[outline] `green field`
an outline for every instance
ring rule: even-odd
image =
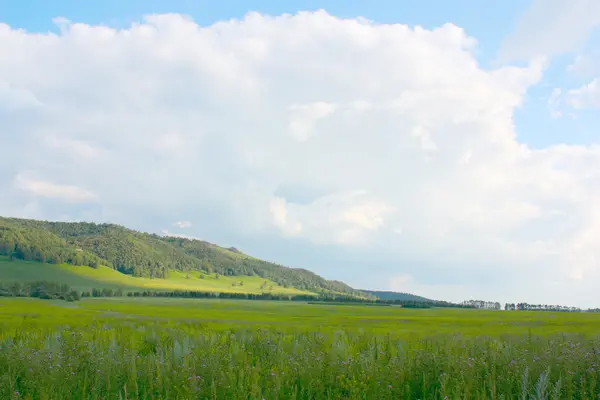
[[[393,307],[314,305],[300,302],[137,298],[88,299],[73,303],[4,297],[0,302],[0,398],[15,399],[378,399],[596,399],[600,389],[600,315],[585,313],[514,312],[440,309],[412,310]]]
[[[205,274],[202,280],[200,272],[194,271],[187,273],[172,270],[168,279],[156,279],[132,277],[106,267],[93,268],[85,266],[74,266],[66,264],[58,265],[37,262],[9,261],[7,257],[0,257],[0,282],[28,282],[44,280],[67,284],[75,290],[84,291],[89,291],[93,288],[107,288],[128,290],[132,291],[147,290],[173,291],[177,290],[215,292],[231,292],[259,294],[265,292],[277,294],[311,294],[294,288],[284,288],[271,281],[263,279],[257,276],[237,276],[233,277],[221,276],[217,279],[214,274],[209,275]],[[232,286],[233,283],[243,282],[243,286]],[[261,286],[266,281],[266,287],[261,290]]]

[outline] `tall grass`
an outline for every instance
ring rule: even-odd
[[[519,399],[597,399],[600,392],[598,371],[600,360],[600,319],[596,315],[574,314],[490,312],[470,310],[404,310],[393,307],[314,306],[281,302],[135,299],[89,299],[75,303],[19,299],[0,299],[0,399],[282,399]]]
[[[275,330],[235,330],[215,332],[188,324],[155,326],[117,320],[112,325],[98,324],[83,328],[55,330],[41,329],[4,331],[0,344],[0,398],[5,399],[347,399],[595,399],[600,389],[598,369],[600,342],[577,336],[537,337],[520,337],[500,339],[447,336],[407,340],[395,339],[390,336],[348,332],[282,333]]]

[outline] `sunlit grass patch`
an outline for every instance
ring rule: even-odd
[[[0,257],[0,282],[27,282],[43,280],[64,283],[75,289],[83,291],[89,291],[93,288],[100,288],[121,289],[125,291],[153,290],[218,292],[259,294],[264,292],[293,295],[302,294],[311,294],[311,292],[299,290],[291,287],[287,288],[278,285],[274,282],[255,276],[220,276],[203,273],[197,271],[183,272],[171,270],[168,279],[155,279],[135,277],[123,274],[110,268],[102,266],[95,268],[84,266],[74,266],[66,264],[58,265],[34,262],[15,261],[11,262],[5,257]]]

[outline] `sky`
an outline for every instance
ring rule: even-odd
[[[105,0],[84,6],[74,1],[0,0],[0,215],[51,220],[111,222],[144,231],[201,238],[285,265],[310,269],[327,278],[342,280],[356,288],[403,291],[444,300],[477,299],[600,307],[596,286],[600,275],[600,4],[597,0],[511,0],[482,3],[474,0],[380,1],[144,1]]]

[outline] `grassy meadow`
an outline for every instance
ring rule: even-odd
[[[164,291],[178,291],[226,292],[259,294],[265,292],[270,292],[276,294],[310,294],[310,292],[299,290],[291,287],[287,288],[279,286],[274,282],[255,276],[221,276],[217,279],[214,274],[204,274],[202,279],[199,271],[185,273],[171,269],[168,279],[155,279],[135,277],[123,274],[110,268],[102,266],[95,268],[84,266],[74,266],[67,264],[57,265],[45,263],[20,261],[9,261],[7,257],[0,256],[0,282],[28,282],[44,280],[64,283],[79,291],[89,291],[93,288],[100,288],[121,289],[125,291],[155,290]],[[243,286],[233,286],[232,284],[238,284],[243,281]],[[260,288],[266,280],[266,288]]]
[[[596,399],[600,390],[600,315],[584,313],[517,312],[439,309],[412,310],[393,307],[314,305],[299,302],[139,298],[92,298],[73,303],[19,298],[1,298],[0,303],[0,399],[419,399]]]

